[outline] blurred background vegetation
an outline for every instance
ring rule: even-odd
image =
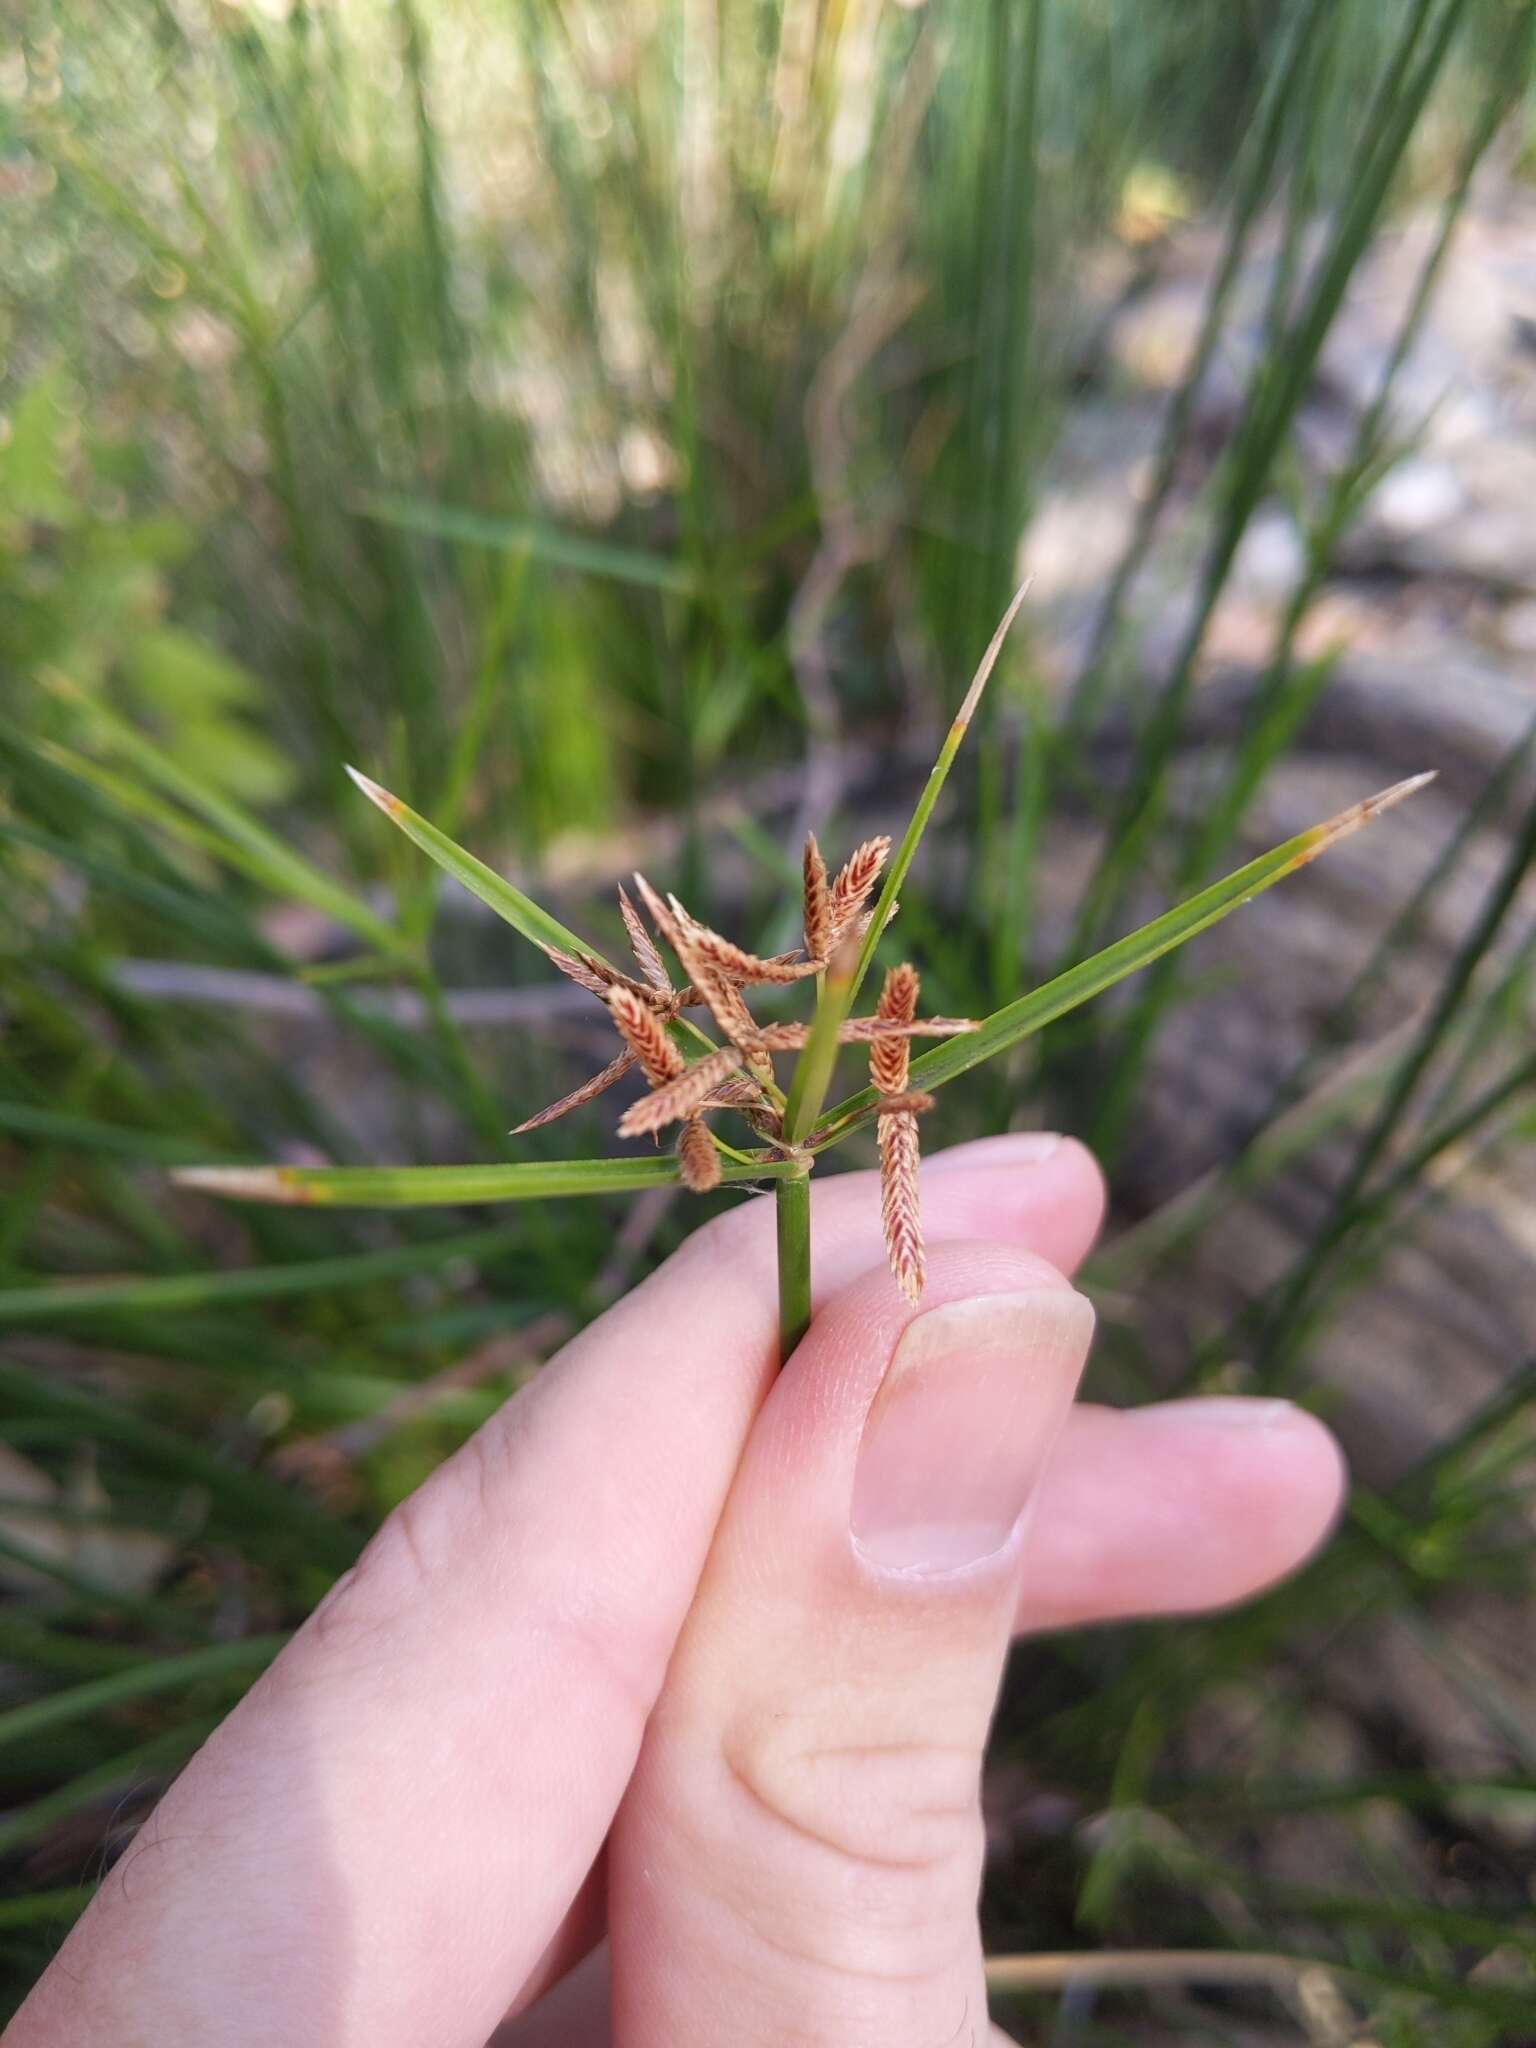
[[[1274,1988],[1174,1981],[1024,1998],[1006,2015],[1026,2040],[1486,2044],[1536,2040],[1536,1707],[1532,1687],[1531,1031],[1536,257],[1529,0],[652,0],[625,10],[563,0],[6,0],[0,39],[0,1973],[14,2004],[162,1785],[395,1502],[560,1340],[697,1220],[671,1200],[381,1216],[227,1209],[170,1186],[178,1161],[457,1161],[611,1148],[606,1114],[510,1145],[507,1126],[605,1059],[582,1002],[382,824],[340,775],[351,759],[609,944],[613,880],[637,857],[764,951],[788,943],[794,849],[809,822],[830,852],[899,821],[1024,559],[1037,589],[902,909],[936,1009],[980,1014],[1273,839],[1417,767],[1442,767],[1436,790],[1193,949],[943,1099],[935,1137],[1047,1122],[1089,1135],[1110,1167],[1115,1214],[1089,1281],[1103,1314],[1096,1394],[1283,1388],[1336,1422],[1358,1481],[1339,1539],[1300,1579],[1241,1615],[1026,1646],[1006,1689],[989,1786],[993,1947],[1283,1949],[1324,1964]]]

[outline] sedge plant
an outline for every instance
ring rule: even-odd
[[[761,957],[708,927],[636,874],[641,910],[621,887],[618,902],[638,972],[623,970],[385,788],[353,768],[348,771],[361,791],[444,870],[472,891],[606,1008],[619,1045],[608,1065],[561,1099],[521,1121],[514,1136],[540,1127],[591,1101],[636,1069],[647,1087],[618,1120],[621,1138],[677,1136],[671,1156],[431,1167],[191,1166],[176,1172],[181,1183],[225,1196],[273,1203],[378,1206],[496,1202],[629,1191],[675,1181],[704,1194],[726,1183],[773,1182],[776,1198],[781,1358],[786,1360],[809,1324],[811,1292],[810,1176],[822,1156],[874,1123],[878,1135],[883,1229],[892,1276],[914,1304],[921,1297],[924,1266],[918,1190],[918,1118],[934,1104],[934,1090],[1027,1037],[1198,934],[1431,780],[1433,771],[1409,777],[1288,839],[1144,926],[980,1020],[918,1016],[919,972],[910,962],[888,968],[873,1015],[854,1016],[854,1004],[899,908],[898,895],[1028,586],[1017,590],[981,659],[899,843],[880,837],[863,842],[832,876],[811,833],[803,852],[803,942],[792,951]],[[748,1006],[746,990],[814,982],[817,999],[807,1022],[760,1022]],[[867,1049],[868,1086],[829,1105],[838,1052],[852,1044]],[[742,1143],[724,1137],[710,1119],[726,1113],[740,1119]],[[774,1059],[797,1054],[787,1087],[781,1087]],[[910,1042],[921,1037],[943,1041],[914,1060]],[[679,973],[675,981],[657,941],[673,953]],[[688,1012],[706,1012],[716,1036]]]

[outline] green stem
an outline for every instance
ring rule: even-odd
[[[780,1327],[780,1365],[786,1364],[810,1324],[811,1312],[810,1181],[809,1168],[804,1172],[776,1183],[777,1250]]]
[[[992,637],[943,744],[886,875],[855,962],[834,959],[823,978],[810,1040],[795,1067],[784,1116],[784,1135],[793,1146],[803,1144],[818,1120],[836,1058],[839,1029],[849,1014],[896,905],[897,896],[1010,629],[1029,590],[1027,581],[1015,593]]]

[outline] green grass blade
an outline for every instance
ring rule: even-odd
[[[129,1788],[141,1794],[147,1778],[150,1782],[167,1778],[205,1738],[216,1723],[205,1717],[162,1732],[94,1769],[86,1771],[55,1790],[38,1797],[0,1819],[0,1855],[8,1855],[46,1833],[58,1820],[107,1800],[115,1806]]]
[[[1264,1333],[1261,1355],[1267,1359],[1287,1343],[1289,1328],[1329,1257],[1338,1235],[1361,1206],[1361,1198],[1379,1162],[1386,1156],[1426,1073],[1458,1019],[1475,974],[1518,899],[1536,859],[1536,804],[1533,800],[1484,899],[1476,921],[1452,959],[1437,994],[1374,1119],[1362,1137],[1344,1179],[1335,1192],[1327,1212],[1278,1297]]]
[[[78,701],[87,720],[106,734],[109,744],[149,778],[212,827],[225,844],[240,849],[245,867],[277,892],[307,902],[385,953],[399,952],[400,939],[388,924],[327,874],[294,852],[288,844],[240,805],[208,787],[130,723],[94,699]],[[61,749],[48,750],[63,765],[71,765]]]
[[[414,499],[371,494],[358,501],[358,508],[367,518],[425,536],[511,552],[524,552],[553,566],[599,576],[611,581],[688,594],[697,588],[697,579],[686,564],[636,548],[603,542],[530,521],[499,517]]]
[[[433,1239],[385,1250],[258,1267],[52,1283],[0,1292],[0,1328],[100,1313],[162,1313],[373,1284],[436,1267],[451,1259],[487,1258],[510,1248],[517,1238],[512,1225]],[[325,1201],[327,1195],[291,1192],[282,1176],[306,1170],[278,1168],[186,1169],[177,1178],[221,1193],[248,1192],[246,1182],[275,1185],[283,1191],[265,1196],[250,1192],[247,1198],[294,1202]],[[332,1178],[389,1179],[371,1169],[335,1169]],[[478,1169],[481,1173],[517,1173],[522,1168]],[[330,1170],[314,1169],[323,1183]],[[459,1169],[418,1169],[452,1174]]]
[[[212,1645],[171,1657],[160,1657],[126,1670],[58,1692],[0,1714],[0,1746],[85,1717],[123,1702],[234,1674],[244,1674],[266,1667],[288,1640],[285,1635],[268,1635]]]
[[[151,913],[160,923],[220,955],[258,961],[267,968],[281,968],[288,964],[245,917],[241,906],[224,896],[201,896],[142,874],[119,855],[109,856],[84,844],[7,820],[0,824],[0,842],[42,854],[78,871],[98,890]]]
[[[1011,1047],[1207,929],[1433,778],[1429,773],[1408,779],[1298,834],[1168,912],[988,1017],[975,1032],[947,1041],[911,1063],[911,1086],[930,1091]],[[829,1114],[830,1128],[818,1151],[869,1121],[877,1098],[870,1088],[838,1104]]]
[[[801,1142],[812,1128],[831,1081],[839,1049],[839,1030],[851,1006],[854,970],[851,948],[840,947],[822,979],[808,1039],[796,1063],[786,1104],[785,1129],[790,1142]]]
[[[1222,1211],[1245,1199],[1311,1151],[1329,1133],[1375,1103],[1389,1084],[1405,1038],[1399,1029],[1307,1095],[1276,1112],[1234,1159],[1207,1172],[1122,1232],[1092,1260],[1092,1272],[1097,1283],[1121,1285],[1166,1264]]]
[[[236,1199],[278,1204],[398,1207],[487,1204],[633,1192],[679,1182],[677,1163],[669,1154],[650,1157],[454,1166],[327,1168],[277,1167],[214,1167],[181,1169],[175,1177],[182,1184]],[[743,1182],[782,1178],[798,1170],[792,1160],[766,1159],[723,1167],[726,1182]],[[362,1266],[362,1254],[357,1260],[314,1263]],[[398,1258],[401,1254],[369,1254],[368,1259]],[[0,1296],[0,1322],[7,1302],[15,1298]],[[234,1282],[249,1275],[214,1276]],[[307,1272],[307,1267],[266,1271]]]
[[[465,850],[400,799],[350,765],[346,772],[364,795],[439,866],[521,934],[539,946],[601,959],[595,948],[559,922],[515,886]]]
[[[140,1161],[170,1164],[192,1164],[200,1149],[194,1142],[165,1133],[115,1125],[55,1109],[10,1101],[0,1101],[0,1131],[70,1148]]]
[[[1416,13],[1406,26],[1383,94],[1379,126],[1369,123],[1359,149],[1357,174],[1315,270],[1308,298],[1278,350],[1259,364],[1250,383],[1244,413],[1227,453],[1217,525],[1201,575],[1198,597],[1171,668],[1153,698],[1125,787],[1117,800],[1098,869],[1085,895],[1070,941],[1074,947],[1091,945],[1122,897],[1127,880],[1143,865],[1168,797],[1167,766],[1179,737],[1199,655],[1250,518],[1259,505],[1344,293],[1376,226],[1401,158],[1448,56],[1468,0],[1447,0],[1420,66],[1409,75],[1420,32],[1433,10],[1433,0],[1419,0]]]
[[[1106,667],[1117,639],[1130,592],[1139,575],[1173,490],[1196,406],[1227,325],[1228,309],[1248,252],[1253,227],[1272,190],[1287,121],[1310,57],[1314,35],[1333,10],[1331,0],[1311,0],[1291,31],[1285,52],[1267,86],[1247,139],[1221,255],[1209,287],[1198,336],[1160,429],[1151,482],[1139,503],[1132,530],[1095,615],[1086,650],[1073,683],[1068,706],[1067,729],[1078,738],[1086,732],[1101,706]]]
[[[95,1886],[86,1885],[25,1893],[0,1900],[0,1934],[77,1918],[94,1895]]]
[[[358,1545],[347,1525],[300,1493],[232,1463],[227,1454],[178,1431],[144,1419],[132,1408],[54,1374],[44,1377],[0,1355],[0,1396],[12,1416],[60,1427],[73,1439],[89,1439],[121,1446],[151,1470],[204,1487],[219,1526],[227,1531],[238,1525],[243,1543],[259,1532],[264,1550],[270,1538],[286,1552],[298,1551],[308,1561],[341,1571],[354,1560]]]

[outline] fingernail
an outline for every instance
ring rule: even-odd
[[[1253,1431],[1281,1427],[1298,1413],[1294,1404],[1284,1399],[1212,1396],[1177,1400],[1129,1411],[1137,1420],[1154,1426],[1160,1423]]]
[[[855,1547],[879,1568],[910,1574],[943,1573],[979,1562],[1004,1548],[1026,1510],[1074,1394],[1093,1329],[1093,1309],[1084,1297],[1064,1287],[979,1297],[934,1308],[905,1327],[867,1417],[855,1472],[851,1520]]]

